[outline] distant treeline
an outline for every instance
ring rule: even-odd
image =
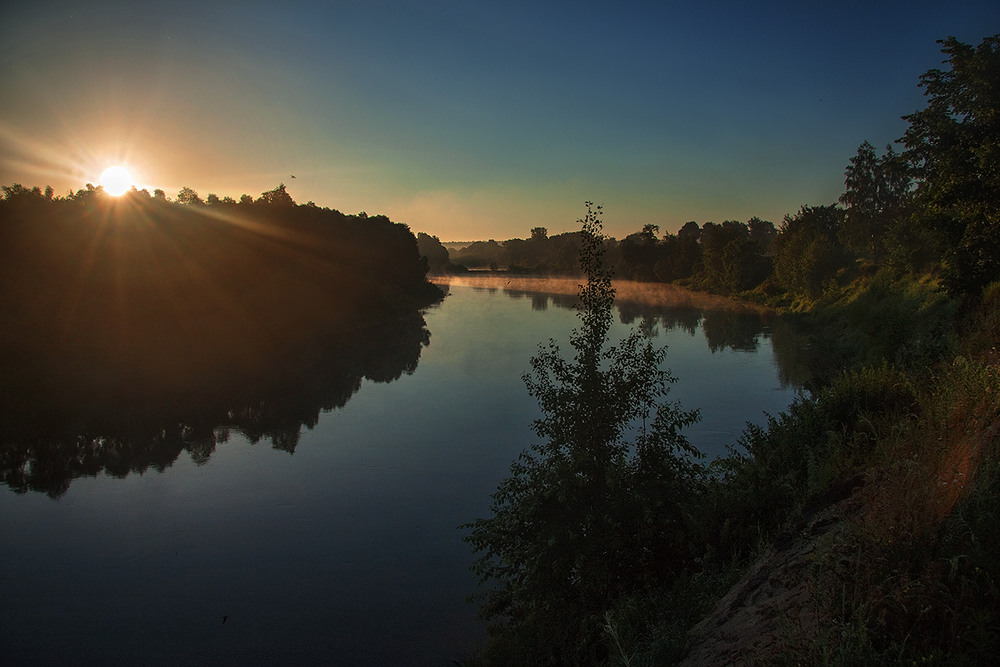
[[[950,38],[941,42],[952,67],[948,70],[930,70],[919,79],[929,100],[926,108],[904,117],[910,125],[899,142],[904,149],[897,153],[891,145],[881,154],[865,140],[845,169],[845,190],[837,203],[803,207],[777,224],[754,217],[746,221],[688,222],[677,232],[659,236],[659,226],[651,224],[619,241],[610,240],[606,257],[614,266],[616,277],[643,281],[676,282],[698,289],[774,301],[811,301],[828,290],[836,291],[859,276],[883,269],[904,273],[935,274],[952,295],[975,295],[1000,275],[1000,116],[996,108],[998,82],[981,73],[996,70],[997,35],[974,47]],[[579,232],[548,237],[544,227],[536,227],[527,239],[475,242],[451,255],[430,236],[421,242],[433,270],[498,269],[529,272],[576,273],[575,254],[580,245]]]
[[[51,190],[14,185],[4,187],[0,207],[0,360],[0,414],[6,423],[35,409],[51,422],[72,414],[91,422],[102,410],[79,410],[81,401],[98,406],[132,406],[134,412],[183,405],[203,388],[229,389],[269,386],[274,378],[310,366],[308,357],[349,331],[412,315],[443,294],[426,280],[427,266],[408,227],[381,216],[347,215],[310,204],[297,206],[282,185],[255,200],[245,195],[241,202],[210,196],[205,203],[188,187],[172,202],[162,194],[133,190],[117,199],[92,186],[59,198]],[[68,432],[86,433],[105,428],[101,423],[67,424]]]

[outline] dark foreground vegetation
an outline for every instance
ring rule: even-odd
[[[311,205],[296,205],[282,186],[239,203],[210,196],[206,203],[186,187],[172,203],[159,192],[132,191],[116,199],[91,186],[65,197],[14,185],[4,187],[0,208],[0,446],[0,476],[13,489],[62,494],[74,477],[103,471],[117,475],[169,466],[183,449],[202,461],[236,428],[255,441],[266,437],[278,448],[293,452],[301,426],[313,426],[321,410],[344,404],[365,378],[387,381],[414,369],[427,336],[419,310],[442,295],[425,280],[426,264],[409,229],[382,216],[350,216]]]
[[[490,640],[471,663],[672,665],[690,656],[704,664],[988,664],[1000,650],[1000,261],[1000,40],[998,35],[973,48],[950,39],[943,43],[950,67],[923,75],[928,107],[909,116],[903,152],[878,155],[866,142],[847,168],[846,191],[839,206],[804,207],[778,229],[759,221],[687,227],[658,241],[652,227],[617,244],[602,237],[598,210],[589,210],[575,242],[587,280],[579,296],[580,328],[571,336],[572,358],[565,359],[554,342],[541,348],[524,380],[544,414],[534,427],[539,440],[517,460],[493,497],[490,515],[465,526],[484,586],[481,611],[491,623]],[[607,339],[612,291],[607,268],[613,264],[621,277],[671,280],[779,304],[807,329],[826,366],[808,395],[760,427],[748,427],[729,457],[705,464],[692,454],[681,430],[698,416],[666,400],[671,376],[658,368],[664,354],[635,336],[611,348]],[[801,594],[758,646],[741,654],[713,655],[693,629],[756,558],[808,537],[819,516],[838,526],[815,537],[805,565],[793,573],[767,572],[773,583],[792,576]],[[546,241],[540,230],[527,243]]]

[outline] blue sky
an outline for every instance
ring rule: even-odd
[[[233,3],[42,2],[19,7],[7,2],[0,11],[0,182],[55,186],[59,193],[96,181],[104,166],[127,163],[140,186],[164,188],[170,196],[186,185],[205,195],[255,195],[284,181],[294,199],[351,212],[382,213],[446,240],[523,237],[540,224],[553,233],[575,229],[586,199],[604,204],[607,232],[620,237],[651,223],[673,232],[684,223],[762,217],[777,222],[803,204],[832,204],[842,191],[844,166],[864,139],[881,147],[903,135],[902,116],[924,106],[918,76],[943,60],[936,40],[952,35],[971,44],[1000,31],[1000,5],[995,2],[755,2],[419,2]]]

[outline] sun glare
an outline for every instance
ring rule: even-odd
[[[124,166],[113,166],[104,170],[100,177],[100,184],[108,194],[115,196],[120,196],[129,190],[133,185],[133,180],[129,171]]]

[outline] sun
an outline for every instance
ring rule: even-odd
[[[128,169],[123,166],[117,165],[106,168],[102,173],[99,180],[100,184],[109,195],[116,196],[120,196],[129,190],[133,185],[133,179]]]

